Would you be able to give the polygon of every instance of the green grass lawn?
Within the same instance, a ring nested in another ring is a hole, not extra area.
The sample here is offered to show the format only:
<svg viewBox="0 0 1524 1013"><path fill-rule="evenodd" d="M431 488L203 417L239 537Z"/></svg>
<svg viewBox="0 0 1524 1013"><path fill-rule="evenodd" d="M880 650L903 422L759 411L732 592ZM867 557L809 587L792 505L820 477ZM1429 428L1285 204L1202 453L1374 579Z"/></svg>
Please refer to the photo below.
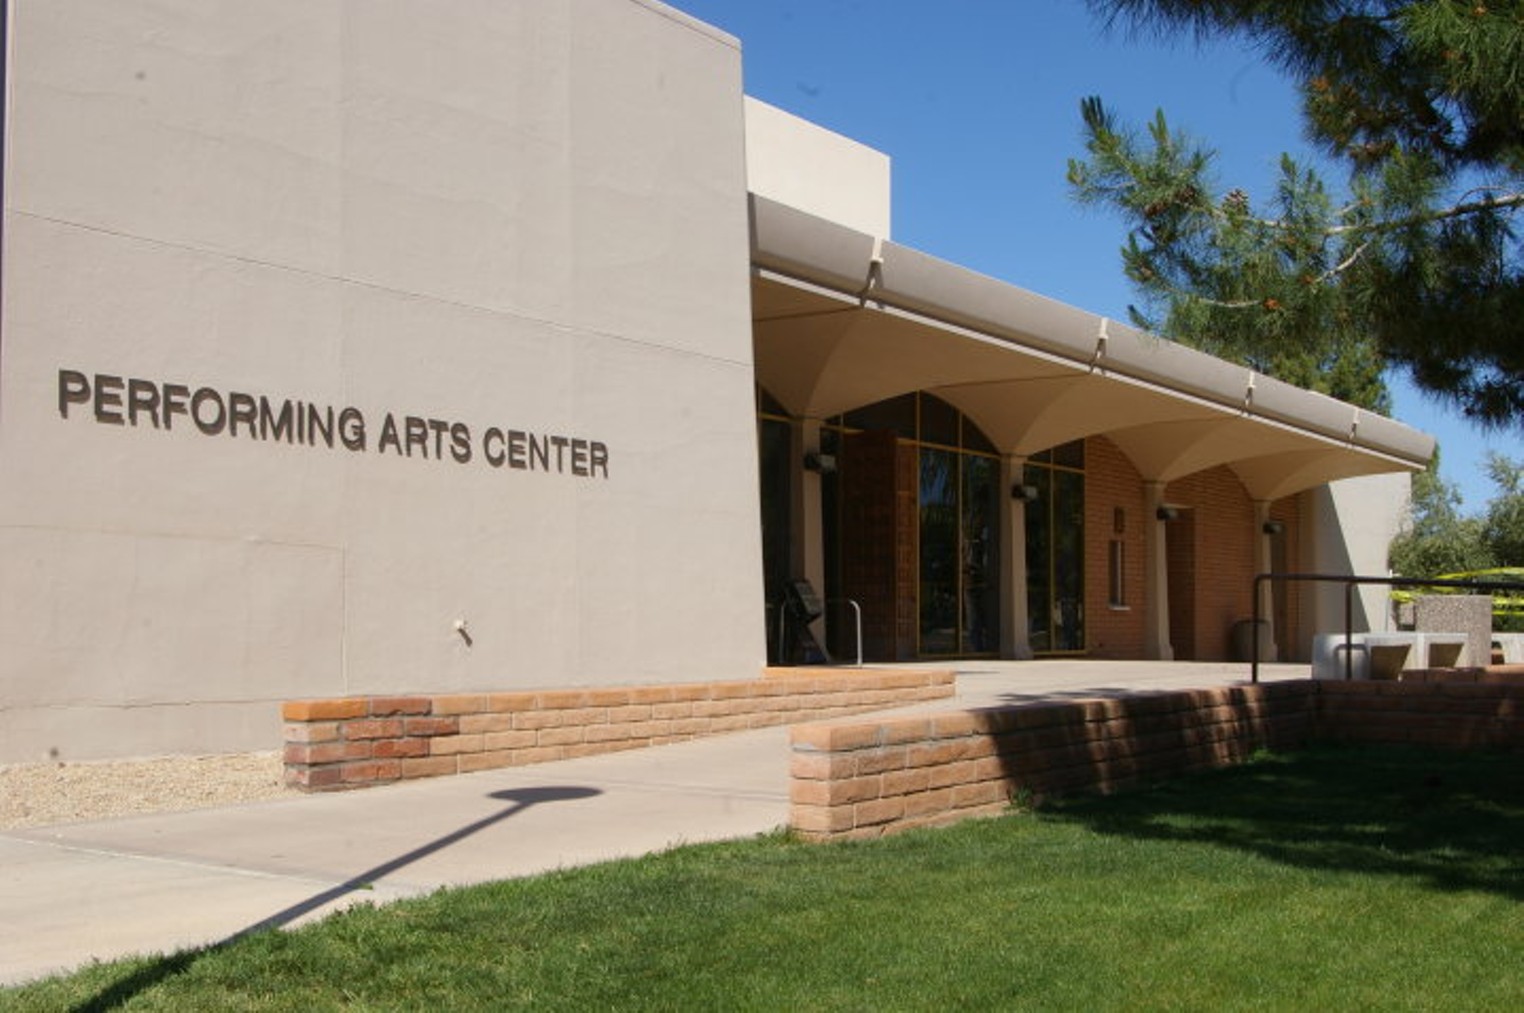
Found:
<svg viewBox="0 0 1524 1013"><path fill-rule="evenodd" d="M567 1009L1040 1009L1504 1010L1524 1008L1524 757L1363 748L1266 757L1239 768L1174 781L1119 797L1075 799L1026 813L862 844L805 846L779 835L433 895L383 908L360 908L297 931L263 933L224 947L149 960L123 961L0 993L0 1009Z"/></svg>

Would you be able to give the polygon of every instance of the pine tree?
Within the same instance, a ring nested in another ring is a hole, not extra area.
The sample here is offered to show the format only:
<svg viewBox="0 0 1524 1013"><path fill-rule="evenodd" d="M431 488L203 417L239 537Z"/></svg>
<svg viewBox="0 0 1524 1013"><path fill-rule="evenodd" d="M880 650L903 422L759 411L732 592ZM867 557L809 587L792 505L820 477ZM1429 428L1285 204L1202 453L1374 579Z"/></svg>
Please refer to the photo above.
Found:
<svg viewBox="0 0 1524 1013"><path fill-rule="evenodd" d="M1378 372L1385 363L1407 369L1417 385L1458 406L1468 417L1492 425L1524 425L1524 247L1513 227L1524 198L1524 0L1488 3L1430 0L1091 0L1091 5L1113 21L1207 37L1233 35L1247 39L1300 84L1307 130L1329 162L1348 174L1338 194L1309 166L1283 155L1276 191L1256 203L1242 189L1216 194L1210 150L1169 127L1161 111L1143 135L1119 125L1097 98L1082 103L1088 158L1070 162L1070 183L1078 200L1115 207L1131 222L1123 269L1144 296L1136 323L1348 400L1384 408Z"/></svg>

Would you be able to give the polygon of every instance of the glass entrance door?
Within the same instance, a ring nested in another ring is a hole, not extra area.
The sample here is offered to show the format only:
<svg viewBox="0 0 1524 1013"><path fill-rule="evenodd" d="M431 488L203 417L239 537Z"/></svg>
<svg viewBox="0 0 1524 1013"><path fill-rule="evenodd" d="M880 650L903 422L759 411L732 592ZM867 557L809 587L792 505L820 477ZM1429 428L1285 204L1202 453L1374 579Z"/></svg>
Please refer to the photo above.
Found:
<svg viewBox="0 0 1524 1013"><path fill-rule="evenodd" d="M915 392L867 405L822 422L822 444L835 450L840 475L837 483L824 483L827 593L861 603L865 649L871 659L892 660L997 653L1000 639L1000 459L996 448L971 420L949 403L926 392Z"/></svg>
<svg viewBox="0 0 1524 1013"><path fill-rule="evenodd" d="M1026 506L1026 539L1029 641L1034 652L1041 654L1077 652L1085 650L1084 583L1084 468L1083 443L1078 441L1033 456L1025 469L1023 483L1037 489L1037 498Z"/></svg>
<svg viewBox="0 0 1524 1013"><path fill-rule="evenodd" d="M919 654L932 655L993 653L998 647L998 575L996 553L999 514L998 489L998 463L992 458L924 446L920 452L919 508Z"/></svg>

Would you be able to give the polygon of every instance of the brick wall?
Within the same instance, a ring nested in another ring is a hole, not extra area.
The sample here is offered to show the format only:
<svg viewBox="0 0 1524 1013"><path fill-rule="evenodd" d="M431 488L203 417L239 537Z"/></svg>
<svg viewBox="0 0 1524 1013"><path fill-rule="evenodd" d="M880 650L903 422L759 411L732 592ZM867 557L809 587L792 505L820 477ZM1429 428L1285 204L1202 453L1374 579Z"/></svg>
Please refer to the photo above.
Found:
<svg viewBox="0 0 1524 1013"><path fill-rule="evenodd" d="M1085 539L1086 636L1089 654L1095 658L1126 659L1144 657L1145 573L1147 524L1154 521L1146 517L1142 479L1131 463L1108 438L1096 437L1086 440ZM1124 548L1124 608L1117 609L1110 601L1109 542L1120 539Z"/></svg>
<svg viewBox="0 0 1524 1013"><path fill-rule="evenodd" d="M1524 749L1524 676L1480 682L1287 682L1112 699L1042 704L870 721L840 721L795 727L791 760L791 827L808 840L861 838L1005 811L1012 797L1084 791L1108 791L1147 779L1239 762L1260 747L1290 748L1314 739Z"/></svg>
<svg viewBox="0 0 1524 1013"><path fill-rule="evenodd" d="M404 696L374 696L292 701L283 704L286 783L307 790L347 789L410 778L452 774L556 760L686 740L708 734L827 718L952 696L955 684L951 671L886 671L789 668L767 670L763 679L700 683L526 692Z"/></svg>
<svg viewBox="0 0 1524 1013"><path fill-rule="evenodd" d="M1504 670L1462 669L1403 672L1402 681L1327 681L1318 683L1318 730L1320 738L1349 742L1406 743L1449 748L1524 748L1524 667L1512 666Z"/></svg>
<svg viewBox="0 0 1524 1013"><path fill-rule="evenodd" d="M1281 584L1272 584L1276 605L1276 640L1280 650L1280 661L1310 661L1310 630L1305 636L1302 627L1302 598L1308 585ZM1283 547L1279 558L1272 558L1272 569L1282 572L1300 572L1305 569L1301 564L1302 539L1300 519L1301 515L1296 497L1288 497L1271 503L1270 520L1279 522L1284 528L1279 538Z"/></svg>
<svg viewBox="0 0 1524 1013"><path fill-rule="evenodd" d="M1500 664L1483 667L1466 667L1404 670L1400 676L1400 681L1406 683L1481 683L1524 684L1524 664Z"/></svg>
<svg viewBox="0 0 1524 1013"><path fill-rule="evenodd" d="M1234 623L1251 617L1253 604L1251 583L1254 572L1254 508L1248 494L1235 475L1225 467L1215 467L1168 484L1165 495L1167 501L1189 508L1189 523L1171 523L1169 536L1173 541L1178 533L1190 539L1188 577L1171 567L1172 642L1179 660L1227 660L1230 655L1230 634ZM1175 633L1177 616L1185 620L1178 637Z"/></svg>
<svg viewBox="0 0 1524 1013"><path fill-rule="evenodd" d="M847 436L841 460L842 513L840 542L841 594L858 602L862 610L864 657L877 662L914 659L917 646L916 588L918 519L916 447L900 443L892 432L874 431Z"/></svg>

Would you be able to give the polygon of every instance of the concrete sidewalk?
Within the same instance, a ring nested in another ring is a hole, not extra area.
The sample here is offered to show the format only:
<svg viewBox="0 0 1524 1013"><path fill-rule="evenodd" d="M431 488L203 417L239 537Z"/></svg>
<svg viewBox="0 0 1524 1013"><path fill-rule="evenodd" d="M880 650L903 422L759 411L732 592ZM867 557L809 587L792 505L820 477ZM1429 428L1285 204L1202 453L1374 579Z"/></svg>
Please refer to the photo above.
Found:
<svg viewBox="0 0 1524 1013"><path fill-rule="evenodd" d="M214 943L253 929L297 924L359 901L377 903L457 885L507 878L656 851L681 843L744 837L782 827L788 820L788 729L776 728L724 735L671 746L333 794L319 794L218 809L0 832L0 984L12 984L94 960ZM902 710L942 710L1219 685L1247 680L1247 666L1054 661L960 663L956 698ZM1306 665L1263 666L1261 679L1308 678Z"/></svg>

